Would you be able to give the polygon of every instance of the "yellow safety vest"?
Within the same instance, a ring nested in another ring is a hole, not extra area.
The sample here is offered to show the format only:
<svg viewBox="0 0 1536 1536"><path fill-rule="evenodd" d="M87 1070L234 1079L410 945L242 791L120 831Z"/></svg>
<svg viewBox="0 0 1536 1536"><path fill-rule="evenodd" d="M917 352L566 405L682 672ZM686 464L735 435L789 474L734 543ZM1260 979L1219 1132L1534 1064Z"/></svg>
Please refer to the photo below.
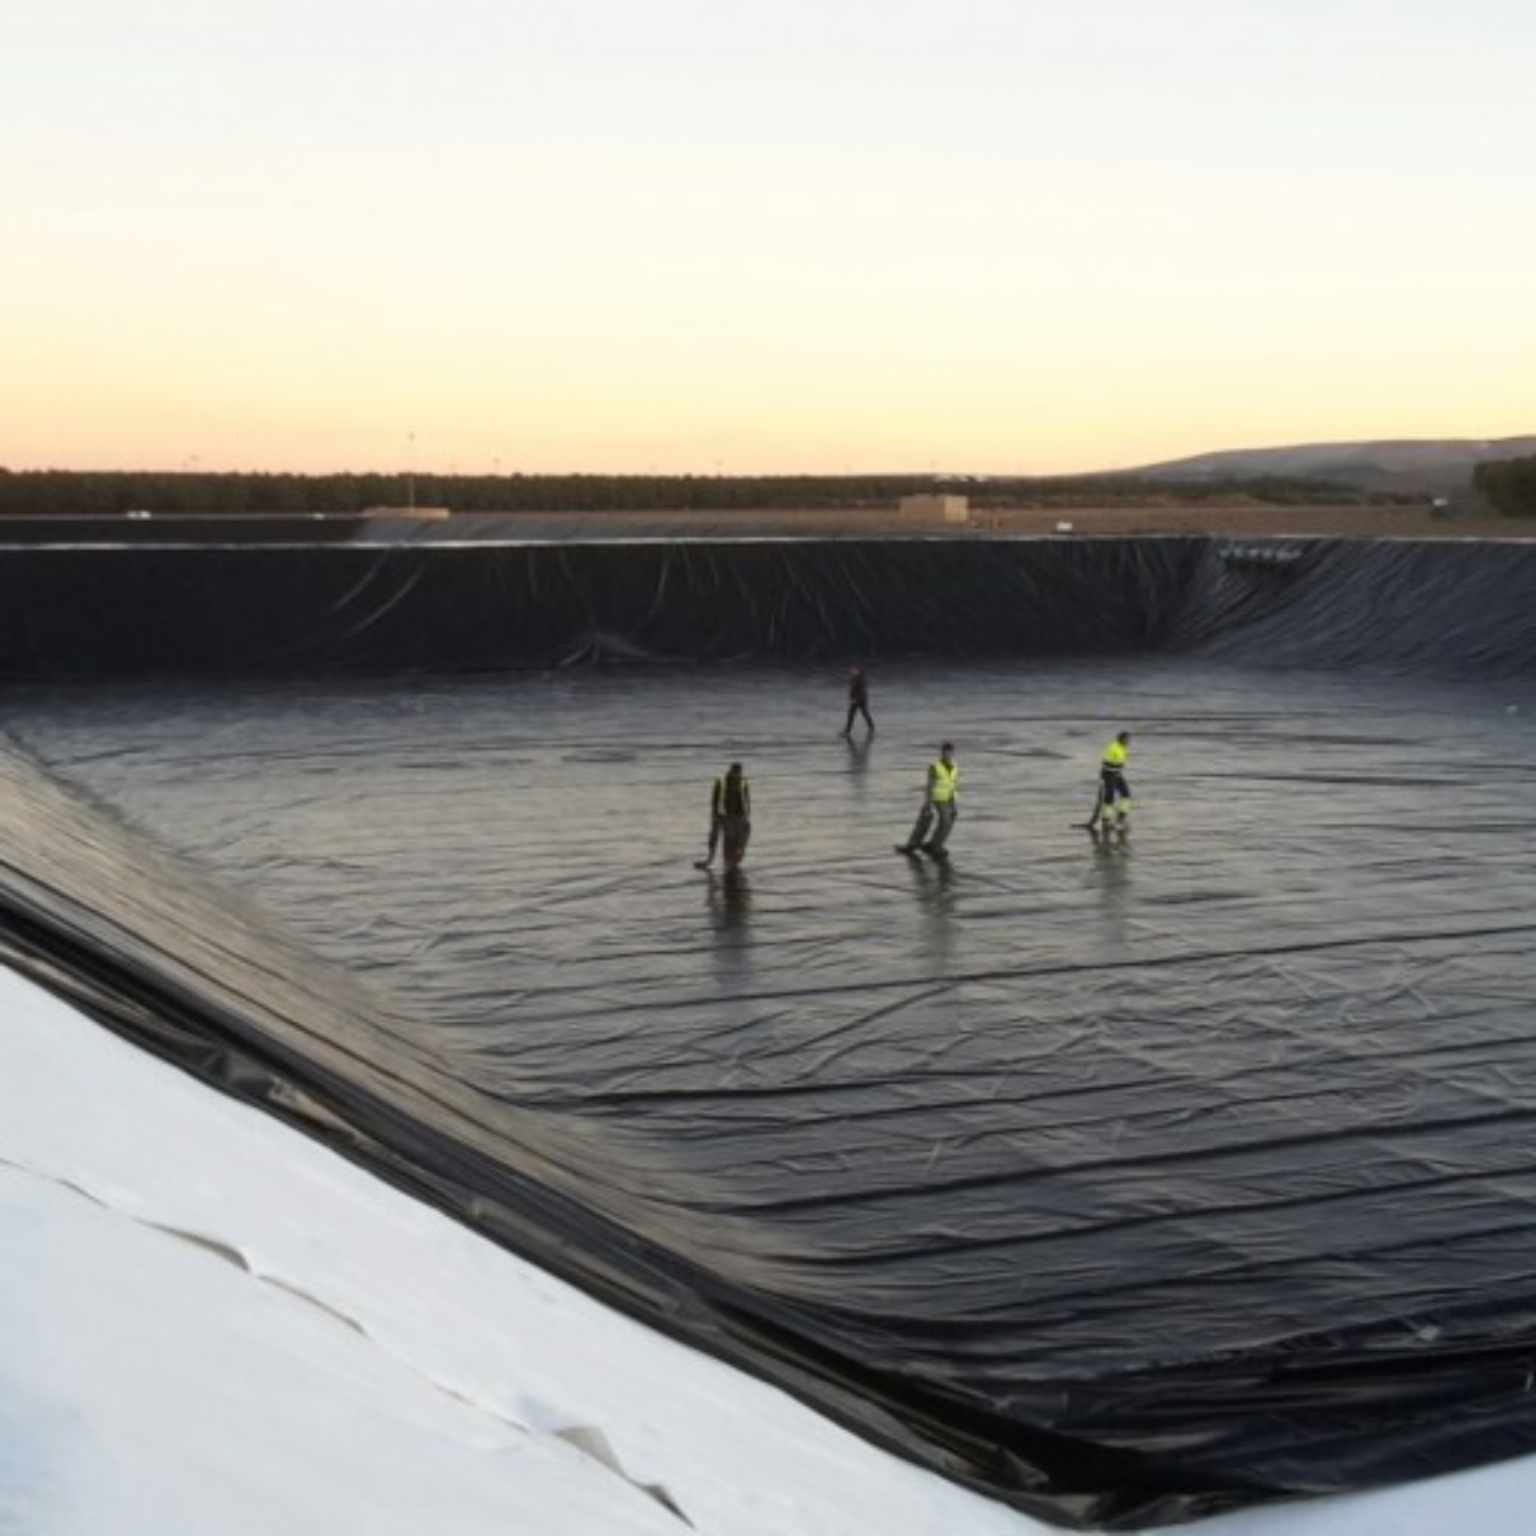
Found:
<svg viewBox="0 0 1536 1536"><path fill-rule="evenodd" d="M1106 747L1103 756L1103 768L1119 771L1123 769L1127 761L1128 753L1126 746L1117 739L1112 740Z"/></svg>
<svg viewBox="0 0 1536 1536"><path fill-rule="evenodd" d="M951 802L955 799L959 770L958 765L949 766L941 759L934 762L930 771L930 799L934 804Z"/></svg>

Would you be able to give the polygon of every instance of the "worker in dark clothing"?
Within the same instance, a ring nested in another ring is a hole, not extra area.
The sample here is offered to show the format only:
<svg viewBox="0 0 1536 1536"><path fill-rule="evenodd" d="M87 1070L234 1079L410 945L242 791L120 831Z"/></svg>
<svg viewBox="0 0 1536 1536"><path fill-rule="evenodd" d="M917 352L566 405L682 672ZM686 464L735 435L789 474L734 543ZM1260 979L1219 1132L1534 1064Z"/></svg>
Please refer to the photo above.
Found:
<svg viewBox="0 0 1536 1536"><path fill-rule="evenodd" d="M751 833L751 800L750 785L740 763L732 763L725 774L713 783L707 857L704 861L696 861L696 868L709 869L718 847L723 851L723 868L728 872L738 868L744 856Z"/></svg>
<svg viewBox="0 0 1536 1536"><path fill-rule="evenodd" d="M1106 832L1128 830L1131 807L1131 791L1126 774L1131 735L1122 729L1105 747L1101 761L1099 790L1095 811L1088 824L1089 829Z"/></svg>
<svg viewBox="0 0 1536 1536"><path fill-rule="evenodd" d="M855 666L850 672L848 690L848 710L843 735L850 736L857 716L862 715L870 735L874 734L875 726L868 706L869 698L869 686L866 673L861 666Z"/></svg>
<svg viewBox="0 0 1536 1536"><path fill-rule="evenodd" d="M957 815L957 789L959 769L955 760L953 743L944 742L940 756L928 769L923 805L907 842L897 846L897 851L913 855L920 849L939 859L947 857L945 845Z"/></svg>

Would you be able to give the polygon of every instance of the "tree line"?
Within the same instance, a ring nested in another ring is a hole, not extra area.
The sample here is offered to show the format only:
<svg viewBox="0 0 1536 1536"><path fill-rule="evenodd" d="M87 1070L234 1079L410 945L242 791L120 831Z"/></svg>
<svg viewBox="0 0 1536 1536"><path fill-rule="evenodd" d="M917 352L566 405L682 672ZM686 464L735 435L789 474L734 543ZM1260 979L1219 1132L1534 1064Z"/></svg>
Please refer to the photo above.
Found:
<svg viewBox="0 0 1536 1536"><path fill-rule="evenodd" d="M1513 517L1536 517L1536 456L1483 463L1477 465L1473 474L1473 487L1499 515Z"/></svg>
<svg viewBox="0 0 1536 1536"><path fill-rule="evenodd" d="M841 510L892 506L899 497L928 492L964 494L975 508L1107 506L1176 501L1213 502L1238 496L1278 505L1336 504L1384 499L1341 484L1295 476L1180 482L1132 475L958 478L927 475L741 476L546 474L467 475L350 473L308 475L282 473L25 470L0 469L0 516L122 516L138 510L161 515L246 515L359 514L375 508L445 507L456 513L607 512Z"/></svg>

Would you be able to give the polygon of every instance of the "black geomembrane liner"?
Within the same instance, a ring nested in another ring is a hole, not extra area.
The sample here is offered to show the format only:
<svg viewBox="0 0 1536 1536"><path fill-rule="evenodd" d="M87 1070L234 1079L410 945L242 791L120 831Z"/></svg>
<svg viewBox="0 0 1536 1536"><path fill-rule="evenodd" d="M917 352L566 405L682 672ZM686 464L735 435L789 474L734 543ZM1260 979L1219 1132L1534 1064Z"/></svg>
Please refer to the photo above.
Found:
<svg viewBox="0 0 1536 1536"><path fill-rule="evenodd" d="M916 540L669 544L0 548L0 642L8 676L0 770L0 885L6 958L122 1031L663 1329L744 1366L942 1473L1063 1524L1132 1529L1273 1498L1371 1486L1536 1450L1536 1073L1535 548L1286 541L1284 561L1204 540ZM894 856L941 738L957 743L962 804L947 866ZM735 759L752 777L755 831L741 879L700 872L711 779ZM1105 739L1132 730L1133 831L1104 844L1082 832ZM869 666L877 734L842 738L847 665Z"/></svg>

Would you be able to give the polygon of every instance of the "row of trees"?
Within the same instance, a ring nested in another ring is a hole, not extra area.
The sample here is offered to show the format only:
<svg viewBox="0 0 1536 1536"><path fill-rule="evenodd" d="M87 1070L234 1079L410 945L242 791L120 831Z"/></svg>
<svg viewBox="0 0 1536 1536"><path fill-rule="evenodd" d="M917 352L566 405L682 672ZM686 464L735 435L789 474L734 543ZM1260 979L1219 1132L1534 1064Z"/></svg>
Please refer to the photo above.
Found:
<svg viewBox="0 0 1536 1536"><path fill-rule="evenodd" d="M1182 483L1138 476L1034 477L953 480L911 475L831 476L427 475L27 471L0 470L0 516L121 516L135 510L188 515L349 514L378 507L439 506L461 513L811 509L848 509L889 506L902 496L931 490L965 494L976 508L1058 507L1220 500L1238 496L1285 506L1366 500L1359 490L1318 480L1274 477Z"/></svg>
<svg viewBox="0 0 1536 1536"><path fill-rule="evenodd" d="M1473 483L1475 489L1501 516L1520 517L1536 517L1536 456L1482 463L1474 469Z"/></svg>

